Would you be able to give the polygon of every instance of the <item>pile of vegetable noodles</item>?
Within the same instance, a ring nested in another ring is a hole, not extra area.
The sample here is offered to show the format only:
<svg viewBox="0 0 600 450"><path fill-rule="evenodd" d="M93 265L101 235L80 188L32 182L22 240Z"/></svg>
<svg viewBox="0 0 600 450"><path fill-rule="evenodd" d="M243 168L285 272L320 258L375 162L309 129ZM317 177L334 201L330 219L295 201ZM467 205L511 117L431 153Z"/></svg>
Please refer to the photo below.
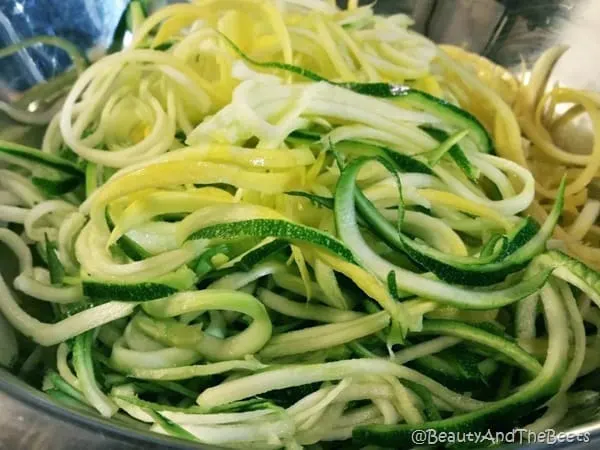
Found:
<svg viewBox="0 0 600 450"><path fill-rule="evenodd" d="M556 245L564 251L580 259L598 270L600 265L600 229L595 223L600 213L598 174L600 167L600 143L593 138L600 132L600 117L597 112L600 105L600 95L596 92L572 89L556 84L549 88L552 69L567 49L564 45L551 48L540 57L530 71L524 66L519 80L506 70L478 56L452 46L440 46L455 61L475 71L479 81L473 75L460 71L463 78L473 82L473 86L450 87L460 104L481 120L489 130L493 130L498 153L530 169L536 180L537 201L533 202L528 211L537 221L544 221L558 194L558 190L562 177L566 175L567 181L564 210L560 225L555 230ZM481 82L486 84L494 90L482 86Z"/></svg>
<svg viewBox="0 0 600 450"><path fill-rule="evenodd" d="M440 48L408 28L412 21L403 15L381 17L351 1L346 10L321 0L209 0L165 7L147 18L140 2L132 2L121 28L127 46L100 59L84 70L80 63L60 80L61 87L74 82L56 114L19 111L24 103L3 108L13 117L31 123L49 121L41 149L0 141L0 209L2 253L18 258L18 276L0 280L0 361L60 403L161 433L224 447L262 449L364 445L411 447L411 431L423 429L484 431L525 427L534 431L563 426L577 411L600 400L582 377L600 368L600 275L584 262L597 262L598 249L587 248L580 240L595 231L599 203L586 199L586 187L599 170L598 142L590 156L572 156L551 143L551 132L585 111L596 129L600 126L598 95L561 88L543 94L546 77L560 49L544 54L526 84L486 60L453 47ZM541 153L575 165L563 180ZM58 88L53 83L37 88L37 95L55 95ZM566 102L576 105L556 118L557 105ZM85 63L68 45L57 39L45 42L61 46ZM557 227L562 211L569 237Z"/></svg>

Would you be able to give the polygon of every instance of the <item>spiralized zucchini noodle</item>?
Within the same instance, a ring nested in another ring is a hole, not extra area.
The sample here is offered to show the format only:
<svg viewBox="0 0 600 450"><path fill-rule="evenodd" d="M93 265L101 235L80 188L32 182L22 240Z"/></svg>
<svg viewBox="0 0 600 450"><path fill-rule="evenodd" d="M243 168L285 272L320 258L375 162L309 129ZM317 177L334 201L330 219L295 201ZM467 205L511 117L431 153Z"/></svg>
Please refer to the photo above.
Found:
<svg viewBox="0 0 600 450"><path fill-rule="evenodd" d="M490 61L453 46L438 46L410 29L411 19L403 15L381 16L351 0L345 10L323 0L206 0L168 6L147 17L141 3L132 1L124 19L132 36L130 44L88 66L67 43L39 39L69 50L78 72L69 91L49 117L6 111L28 123L49 122L39 149L0 140L0 238L3 254L16 256L17 275L0 278L0 362L44 390L58 403L168 435L231 448L294 449L318 443L336 448L357 444L408 448L413 430L476 431L517 426L535 431L559 426L570 412L598 400L599 393L583 389L585 376L599 369L600 291L598 232L599 201L592 198L600 163L600 141L595 141L589 154L560 143L560 136L584 115L600 134L600 95L547 84L552 68L565 49L559 46L543 54L528 76L519 78Z"/></svg>

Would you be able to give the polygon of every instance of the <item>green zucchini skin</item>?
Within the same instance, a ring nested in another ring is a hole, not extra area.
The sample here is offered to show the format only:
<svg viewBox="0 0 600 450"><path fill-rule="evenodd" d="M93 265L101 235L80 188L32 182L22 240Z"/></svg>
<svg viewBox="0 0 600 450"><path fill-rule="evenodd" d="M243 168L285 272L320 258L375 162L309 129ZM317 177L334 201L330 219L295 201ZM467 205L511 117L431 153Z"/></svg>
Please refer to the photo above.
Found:
<svg viewBox="0 0 600 450"><path fill-rule="evenodd" d="M425 319L421 330L410 332L408 337L415 336L440 335L458 337L466 341L462 344L443 351L436 355L432 355L407 363L407 365L436 380L446 386L460 391L469 390L476 390L484 396L489 389L490 375L483 375L478 366L487 356L499 362L509 364L505 367L517 366L524 370L530 377L534 377L541 371L541 366L537 360L519 346L512 337L505 335L502 329L492 329L493 325L486 323L472 325L454 320L440 319Z"/></svg>
<svg viewBox="0 0 600 450"><path fill-rule="evenodd" d="M67 160L55 155L43 152L38 149L2 140L0 140L0 159L7 159L9 164L13 162L18 165L20 160L23 165L31 171L31 181L44 195L51 197L60 196L73 191L83 184L85 177L84 173L78 166Z"/></svg>
<svg viewBox="0 0 600 450"><path fill-rule="evenodd" d="M188 440L194 442L199 442L195 435L189 432L184 428L176 423L170 420L166 417L155 411L151 409L147 409L149 415L150 414L154 419L163 429L168 431L171 435L176 437L180 439Z"/></svg>
<svg viewBox="0 0 600 450"><path fill-rule="evenodd" d="M73 191L83 183L83 178L79 177L71 176L57 180L48 179L35 176L31 178L33 184L45 194L49 196L60 196Z"/></svg>
<svg viewBox="0 0 600 450"><path fill-rule="evenodd" d="M535 376L540 372L542 368L538 361L517 344L509 340L480 328L461 322L452 320L428 319L423 322L422 330L417 334L430 335L444 335L458 337L465 339L471 342L483 345L505 356L515 364L521 367L528 372L530 376Z"/></svg>
<svg viewBox="0 0 600 450"><path fill-rule="evenodd" d="M495 402L479 410L441 420L432 420L420 425L369 425L356 427L353 431L353 442L362 445L376 445L389 448L402 449L414 448L413 433L419 430L426 431L433 430L438 434L442 432L454 433L485 432L489 430L500 431L509 431L519 424L520 419L528 415L546 403L559 390L562 376L567 367L564 363L553 373L542 375L515 393L501 400Z"/></svg>
<svg viewBox="0 0 600 450"><path fill-rule="evenodd" d="M289 247L289 243L282 239L277 239L253 251L242 257L242 258L234 267L246 272L251 270L254 266L275 254Z"/></svg>
<svg viewBox="0 0 600 450"><path fill-rule="evenodd" d="M145 259L151 256L149 252L136 242L132 239L125 235L122 235L117 241L114 245L124 253L129 258L134 261L140 261ZM109 210L107 207L105 214L106 219L110 232L114 229L115 224L109 212Z"/></svg>
<svg viewBox="0 0 600 450"><path fill-rule="evenodd" d="M485 432L489 430L501 431L511 429L523 417L540 407L558 392L567 369L569 325L566 317L567 313L562 299L557 295L542 295L542 299L550 340L546 361L538 375L532 380L505 398L488 404L477 410L445 419L432 421L416 425L376 425L358 426L353 431L353 440L360 444L378 445L400 449L414 447L413 434L416 430L443 432Z"/></svg>
<svg viewBox="0 0 600 450"><path fill-rule="evenodd" d="M371 155L384 158L393 164L399 172L414 173L419 173L431 175L435 175L433 171L429 165L413 157L396 152L384 146L378 145L368 142L364 142L356 140L345 140L335 143L335 150L343 153L347 150L352 149L358 149L364 156ZM305 130L295 130L289 135L288 140L295 142L304 142L308 144L316 144L321 143L322 136L320 134Z"/></svg>
<svg viewBox="0 0 600 450"><path fill-rule="evenodd" d="M289 247L290 243L282 239L277 239L269 243L252 251L245 255L237 262L231 266L212 270L202 275L197 272L202 281L211 281L226 275L240 271L245 272L250 271L253 267L269 258L274 257L282 252Z"/></svg>
<svg viewBox="0 0 600 450"><path fill-rule="evenodd" d="M546 282L552 270L549 269L527 274L532 276L522 278L520 282L512 283L508 288L501 286L497 289L469 289L408 271L385 260L368 248L364 243L357 226L357 217L355 204L358 198L358 209L372 204L363 196L366 202L360 203L361 196L356 184L358 174L363 165L374 159L363 157L351 161L343 170L337 185L335 195L334 210L338 235L342 238L347 246L355 253L358 260L382 280L386 279L391 269L396 272L396 280L398 288L404 291L463 309L492 309L504 306L526 297L539 290ZM398 235L398 231L373 206L367 219L381 230L389 230L391 235ZM544 233L553 228L551 222L543 224ZM400 202L398 223L402 224L402 202ZM378 159L385 167L390 166L386 161ZM561 210L561 204L556 209ZM537 240L537 236L531 240Z"/></svg>
<svg viewBox="0 0 600 450"><path fill-rule="evenodd" d="M498 259L501 260L514 253L528 242L538 233L540 228L536 221L530 217L527 216L515 232L513 232L503 252Z"/></svg>
<svg viewBox="0 0 600 450"><path fill-rule="evenodd" d="M422 161L413 157L397 152L387 147L365 142L353 140L339 141L335 146L335 150L344 153L358 153L362 156L369 156L378 157L390 162L397 171L403 173L419 173L431 175L436 175L429 165Z"/></svg>
<svg viewBox="0 0 600 450"><path fill-rule="evenodd" d="M600 304L600 273L583 263L558 250L551 250L542 255L538 256L533 262L529 271L534 272L540 269L549 268L553 269L553 275L564 280L580 289L592 298L596 304Z"/></svg>
<svg viewBox="0 0 600 450"><path fill-rule="evenodd" d="M114 300L139 302L153 300L170 296L178 292L191 289L197 281L197 275L185 265L174 271L147 281L135 283L122 283L92 278L84 278L82 281L82 288L84 295L94 302L98 302Z"/></svg>
<svg viewBox="0 0 600 450"><path fill-rule="evenodd" d="M107 301L111 300L130 301L147 301L170 296L178 292L178 290L172 287L163 284L147 282L132 284L122 284L88 281L83 281L82 284L84 295L95 300L103 300Z"/></svg>
<svg viewBox="0 0 600 450"><path fill-rule="evenodd" d="M228 247L222 244L210 248L203 252L199 257L192 261L187 264L196 274L200 279L204 278L206 275L214 270L214 267L210 260L216 255L220 253L227 253Z"/></svg>
<svg viewBox="0 0 600 450"><path fill-rule="evenodd" d="M455 144L449 149L448 153L457 165L465 174L469 179L476 182L479 177L479 170L474 166L471 163L462 149L459 144ZM449 137L448 133L443 130L425 125L421 125L420 128L439 142L442 142Z"/></svg>
<svg viewBox="0 0 600 450"><path fill-rule="evenodd" d="M443 352L438 355L430 355L408 362L406 366L412 368L451 389L459 391L464 390L477 392L486 387L486 379L477 368L474 355L464 349L460 359L447 356L447 351Z"/></svg>
<svg viewBox="0 0 600 450"><path fill-rule="evenodd" d="M428 174L429 175L434 175L434 173L428 165L412 157L395 152L386 148L381 147L383 157L389 160L396 166L399 172Z"/></svg>
<svg viewBox="0 0 600 450"><path fill-rule="evenodd" d="M468 129L475 140L479 149L486 153L494 153L494 149L493 142L488 132L478 120L470 113L444 100L440 99L425 92L410 88L406 86L384 83L337 83L338 86L344 87L360 94L387 99L392 99L398 103L427 112L441 119L446 123L449 123L461 129Z"/></svg>
<svg viewBox="0 0 600 450"><path fill-rule="evenodd" d="M272 219L253 219L248 220L209 226L194 232L187 238L188 240L201 239L227 239L243 237L275 237L286 240L306 242L323 248L350 262L355 262L352 252L341 242L329 234L316 229L292 223L284 220Z"/></svg>
<svg viewBox="0 0 600 450"><path fill-rule="evenodd" d="M540 226L530 217L525 218L519 226L508 235L502 238L506 241L497 254L483 255L479 257L461 257L445 254L413 240L399 232L394 226L381 217L379 213L359 189L357 190L356 199L361 221L366 221L387 244L404 253L418 265L434 273L438 278L449 283L467 286L489 286L503 281L507 276L524 268L534 257L542 252L546 241L559 218L563 202L563 186L552 213L545 225L544 233L540 234ZM399 172L409 171L429 174L433 173L427 165L416 159L371 144L352 141L343 141L335 145L337 150L344 151L344 143L362 149L373 155L373 160L380 158L390 163ZM308 131L296 131L289 136L312 143L318 141L320 134ZM333 199L318 198L310 194L293 192L289 195L302 195L323 206L333 208Z"/></svg>
<svg viewBox="0 0 600 450"><path fill-rule="evenodd" d="M403 384L410 389L423 401L424 407L424 414L427 420L441 420L441 416L439 411L437 407L435 406L431 392L426 388L420 384L413 382L409 380L405 380Z"/></svg>
<svg viewBox="0 0 600 450"><path fill-rule="evenodd" d="M237 54L251 64L263 68L281 70L298 75L316 82L324 82L350 90L358 94L392 100L401 105L427 112L448 123L460 129L468 129L472 137L480 150L486 153L494 153L493 141L485 128L477 118L470 113L446 101L419 90L413 89L407 86L380 82L370 83L346 82L334 82L312 71L291 64L275 62L260 62L253 59L248 56L226 36L221 33L221 35Z"/></svg>
<svg viewBox="0 0 600 450"><path fill-rule="evenodd" d="M58 156L40 151L40 150L11 142L0 140L0 154L4 154L19 158L25 162L31 163L40 166L57 171L64 175L69 175L81 178L84 178L84 172L76 165Z"/></svg>
<svg viewBox="0 0 600 450"><path fill-rule="evenodd" d="M558 388L558 382L553 386L548 386L546 391L535 398L491 408L487 411L477 411L446 419L431 421L419 426L403 425L378 425L358 426L353 431L353 442L363 445L376 445L388 448L401 449L409 449L415 447L413 439L413 432L420 430L426 431L433 430L438 434L442 432L453 433L484 432L488 430L507 431L512 429L519 424L518 420L539 408L550 399Z"/></svg>
<svg viewBox="0 0 600 450"><path fill-rule="evenodd" d="M334 206L334 199L331 197L326 197L301 191L287 191L286 195L299 197L303 197L311 201L315 205L319 207L324 207L328 209L333 210Z"/></svg>
<svg viewBox="0 0 600 450"><path fill-rule="evenodd" d="M380 214L374 206L357 187L355 198L358 209L364 219L384 241L394 248L404 253L418 265L432 272L439 278L445 282L462 285L483 286L490 285L500 282L510 273L516 272L522 268L524 264L506 264L494 262L498 255L491 255L480 259L472 257L460 257L444 254L429 247L415 242L400 232ZM505 249L501 253L506 254ZM481 276L485 273L486 277Z"/></svg>
<svg viewBox="0 0 600 450"><path fill-rule="evenodd" d="M425 245L412 240L383 218L375 207L357 187L355 195L357 207L362 216L389 245L405 253L416 263L434 273L438 278L449 283L470 286L489 286L503 281L507 275L521 270L536 256L544 252L546 240L550 237L560 216L564 200L564 181L560 189L559 194L552 211L542 228L538 230L537 224L531 219L525 219L521 224L508 238L508 243L496 258L492 256L478 258L449 255Z"/></svg>
<svg viewBox="0 0 600 450"><path fill-rule="evenodd" d="M57 246L55 242L49 240L47 234L45 236L46 258L50 275L51 284L56 285L62 285L65 274L65 270L58 256L57 251Z"/></svg>

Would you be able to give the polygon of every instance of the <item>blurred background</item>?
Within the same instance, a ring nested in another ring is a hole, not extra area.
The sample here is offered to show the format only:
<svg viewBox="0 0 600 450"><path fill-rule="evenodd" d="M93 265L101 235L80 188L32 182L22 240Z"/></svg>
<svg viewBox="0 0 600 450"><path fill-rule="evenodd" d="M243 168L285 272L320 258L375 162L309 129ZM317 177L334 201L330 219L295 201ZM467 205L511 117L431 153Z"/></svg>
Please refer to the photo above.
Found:
<svg viewBox="0 0 600 450"><path fill-rule="evenodd" d="M600 90L600 59L596 57L596 43L600 35L600 0L361 0L361 4L374 3L376 12L385 14L404 13L414 18L414 29L437 42L455 44L481 54L517 73L523 70L523 61L529 68L542 51L556 44L566 44L571 48L561 59L550 80L550 86L560 79L561 84L581 89ZM93 61L109 50L129 0L0 0L0 55L3 47L34 36L46 35L63 37L77 45ZM64 71L70 64L70 59L64 51L58 48L38 43L0 60L0 112L5 104L17 101L25 90ZM21 127L11 129L12 137L35 145L37 137L33 130ZM146 9L153 11L167 3L183 0L144 0ZM25 107L31 112L41 107L33 101ZM337 0L343 8L348 0ZM0 128L5 130L4 123L0 116Z"/></svg>
<svg viewBox="0 0 600 450"><path fill-rule="evenodd" d="M382 13L406 13L415 19L414 28L437 42L457 44L484 55L505 66L517 67L523 59L530 62L544 49L555 43L563 43L572 46L557 71L560 78L581 87L599 88L600 63L595 56L595 45L600 29L600 0L378 0L374 9ZM28 37L40 35L58 35L66 38L85 50L92 60L109 46L128 0L0 0L0 48ZM0 65L0 80L5 87L20 91L60 72L69 64L69 58L60 50L42 44L4 59ZM168 0L147 0L148 6L158 8ZM346 0L338 1L343 6Z"/></svg>

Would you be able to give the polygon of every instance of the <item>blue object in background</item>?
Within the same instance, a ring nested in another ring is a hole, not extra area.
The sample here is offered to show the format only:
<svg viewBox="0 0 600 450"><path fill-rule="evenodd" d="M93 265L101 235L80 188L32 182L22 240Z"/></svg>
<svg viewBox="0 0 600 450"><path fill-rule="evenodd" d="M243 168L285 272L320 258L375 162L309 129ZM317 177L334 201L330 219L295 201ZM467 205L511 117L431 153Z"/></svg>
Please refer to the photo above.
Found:
<svg viewBox="0 0 600 450"><path fill-rule="evenodd" d="M0 0L0 48L7 46L26 38L42 35L60 36L76 44L85 52L97 48L106 48L110 45L116 27L130 0ZM36 45L2 60L0 64L0 85L16 91L21 91L61 72L70 64L70 60L64 51L51 46Z"/></svg>

